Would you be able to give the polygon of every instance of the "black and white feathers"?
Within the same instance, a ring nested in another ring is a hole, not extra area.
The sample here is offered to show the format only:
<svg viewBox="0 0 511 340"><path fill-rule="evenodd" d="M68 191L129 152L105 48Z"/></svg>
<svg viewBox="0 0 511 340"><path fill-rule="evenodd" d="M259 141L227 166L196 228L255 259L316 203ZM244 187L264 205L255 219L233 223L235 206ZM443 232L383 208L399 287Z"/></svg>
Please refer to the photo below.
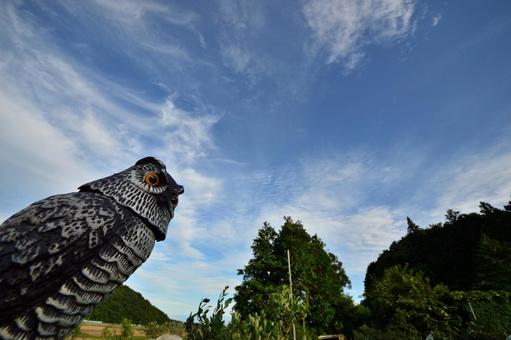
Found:
<svg viewBox="0 0 511 340"><path fill-rule="evenodd" d="M37 338L62 339L86 316L91 313L95 305L129 277L149 256L156 240L163 240L183 187L177 184L167 172L164 163L148 156L122 172L81 186L79 192L53 196L34 203L5 221L0 227L0 339L33 339Z"/></svg>

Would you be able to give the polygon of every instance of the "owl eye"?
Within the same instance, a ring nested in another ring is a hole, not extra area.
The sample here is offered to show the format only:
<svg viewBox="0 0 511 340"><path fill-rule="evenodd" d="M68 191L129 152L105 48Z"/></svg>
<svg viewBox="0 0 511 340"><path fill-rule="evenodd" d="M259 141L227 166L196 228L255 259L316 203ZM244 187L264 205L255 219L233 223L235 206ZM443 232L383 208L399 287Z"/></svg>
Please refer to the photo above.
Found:
<svg viewBox="0 0 511 340"><path fill-rule="evenodd" d="M152 187L158 185L160 181L158 174L154 172L149 172L145 174L144 178L144 182L150 186Z"/></svg>

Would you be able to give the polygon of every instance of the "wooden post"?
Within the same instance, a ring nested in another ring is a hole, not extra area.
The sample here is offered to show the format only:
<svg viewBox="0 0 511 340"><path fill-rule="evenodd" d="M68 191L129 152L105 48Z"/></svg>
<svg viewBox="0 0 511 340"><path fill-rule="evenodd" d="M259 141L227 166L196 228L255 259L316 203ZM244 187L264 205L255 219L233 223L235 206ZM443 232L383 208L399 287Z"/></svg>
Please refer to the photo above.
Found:
<svg viewBox="0 0 511 340"><path fill-rule="evenodd" d="M293 292L292 291L292 276L291 271L290 256L290 252L288 248L287 252L288 266L289 279L290 291L290 299L292 310L293 308L292 313L294 314ZM295 327L294 320L292 320L293 338L293 340L296 340L296 331Z"/></svg>

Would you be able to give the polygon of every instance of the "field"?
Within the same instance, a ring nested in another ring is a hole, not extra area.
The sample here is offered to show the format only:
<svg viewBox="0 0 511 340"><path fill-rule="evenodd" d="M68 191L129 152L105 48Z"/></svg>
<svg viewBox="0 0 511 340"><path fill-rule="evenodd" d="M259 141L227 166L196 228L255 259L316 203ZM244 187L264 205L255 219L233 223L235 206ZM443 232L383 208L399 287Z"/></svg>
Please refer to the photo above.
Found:
<svg viewBox="0 0 511 340"><path fill-rule="evenodd" d="M90 322L84 321L80 327L80 331L78 335L75 339L95 339L102 338L103 330L106 328L110 329L113 335L121 335L121 325L117 324L102 323ZM135 339L147 339L145 334L143 326L137 326L133 325L134 335Z"/></svg>

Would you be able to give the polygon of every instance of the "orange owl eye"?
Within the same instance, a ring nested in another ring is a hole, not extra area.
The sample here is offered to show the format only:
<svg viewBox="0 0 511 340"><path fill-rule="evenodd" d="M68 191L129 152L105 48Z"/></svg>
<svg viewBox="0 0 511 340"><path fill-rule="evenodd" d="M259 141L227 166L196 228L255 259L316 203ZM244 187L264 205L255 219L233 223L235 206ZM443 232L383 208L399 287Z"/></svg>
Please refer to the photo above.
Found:
<svg viewBox="0 0 511 340"><path fill-rule="evenodd" d="M158 185L158 184L160 181L158 174L154 172L149 172L145 174L144 178L144 182L150 186L152 187Z"/></svg>

